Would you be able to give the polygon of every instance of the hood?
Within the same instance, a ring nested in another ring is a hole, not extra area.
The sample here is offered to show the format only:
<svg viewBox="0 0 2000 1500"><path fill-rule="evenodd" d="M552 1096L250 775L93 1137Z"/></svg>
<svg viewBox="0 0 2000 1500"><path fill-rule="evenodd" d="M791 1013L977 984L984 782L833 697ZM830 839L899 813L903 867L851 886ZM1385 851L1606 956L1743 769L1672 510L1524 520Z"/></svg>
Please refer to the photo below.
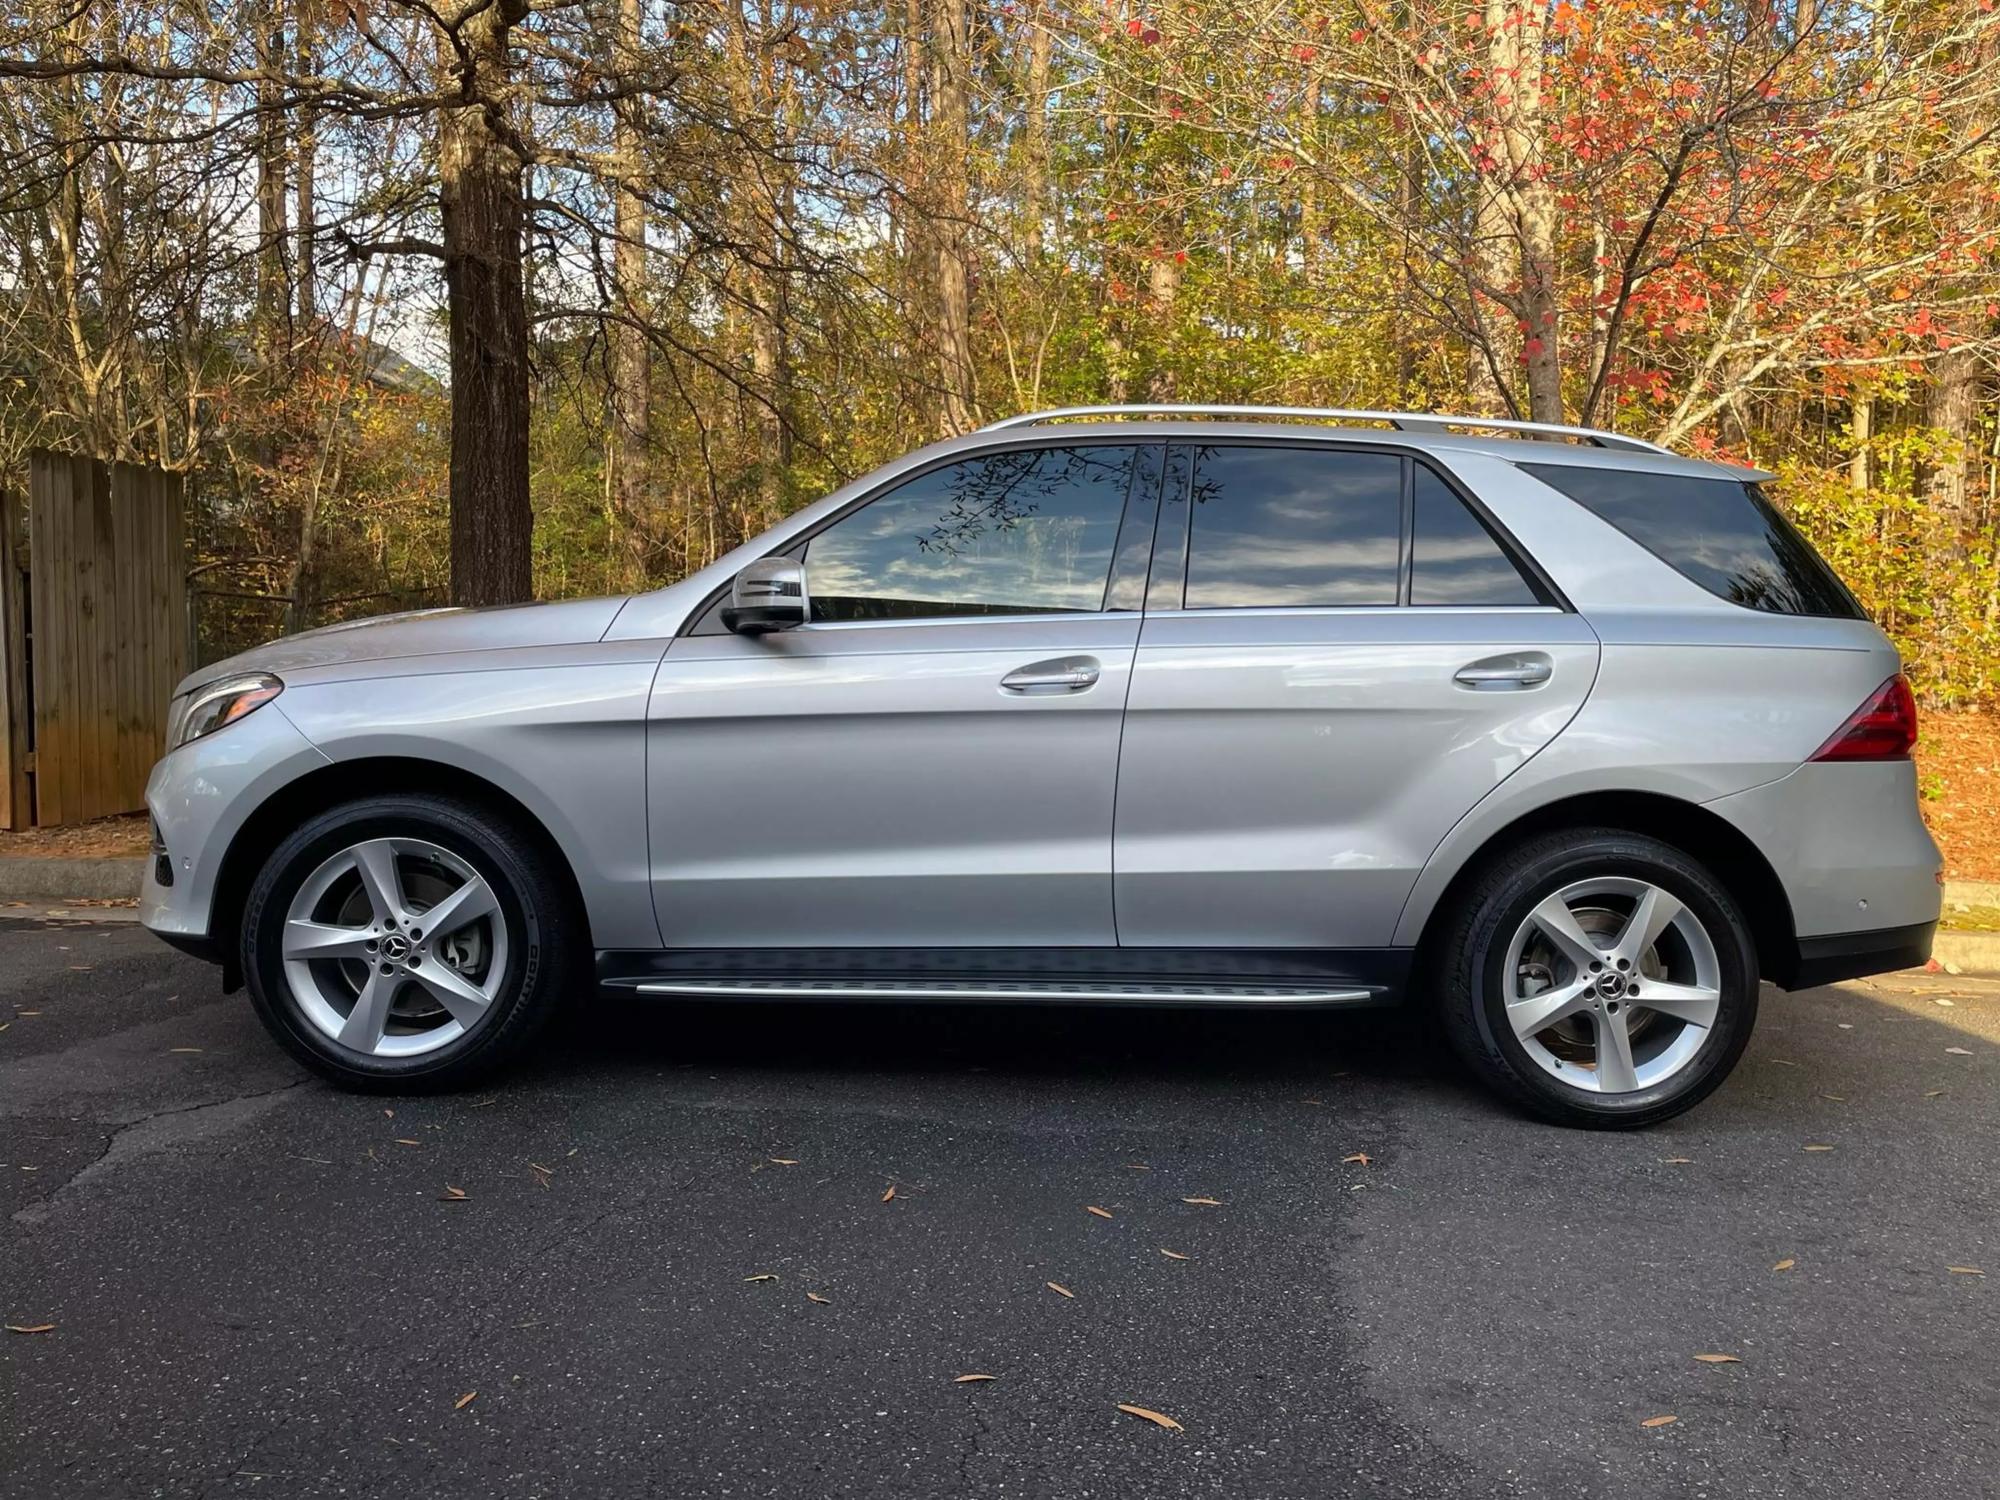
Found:
<svg viewBox="0 0 2000 1500"><path fill-rule="evenodd" d="M601 640L626 599L622 596L491 608L440 608L406 612L337 624L282 638L204 667L184 679L174 691L177 696L218 677L248 672L272 672L282 677L288 672L405 657L543 646L585 644Z"/></svg>

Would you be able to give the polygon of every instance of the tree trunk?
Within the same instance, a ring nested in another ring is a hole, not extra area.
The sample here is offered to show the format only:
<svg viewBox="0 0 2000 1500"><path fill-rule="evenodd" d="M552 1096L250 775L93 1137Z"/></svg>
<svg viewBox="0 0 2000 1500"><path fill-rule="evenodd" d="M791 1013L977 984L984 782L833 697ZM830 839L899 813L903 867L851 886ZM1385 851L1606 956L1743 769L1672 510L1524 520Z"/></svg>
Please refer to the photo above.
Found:
<svg viewBox="0 0 2000 1500"><path fill-rule="evenodd" d="M527 15L527 0L469 0L458 34L467 53L468 76L458 79L466 103L441 111L439 160L444 258L450 328L451 416L450 495L451 599L457 605L485 605L525 601L532 593L528 434L529 406L528 326L523 279L523 162L512 142L495 132L508 118L510 32Z"/></svg>
<svg viewBox="0 0 2000 1500"><path fill-rule="evenodd" d="M1181 280L1182 267L1175 255L1175 246L1166 246L1156 255L1148 268L1147 287L1148 307L1154 321L1153 337L1149 341L1153 347L1153 367L1148 377L1146 395L1150 401L1171 402L1176 398L1177 386L1174 370L1165 355L1171 344L1172 321Z"/></svg>
<svg viewBox="0 0 2000 1500"><path fill-rule="evenodd" d="M310 106L298 106L294 147L295 199L295 296L298 324L305 329L316 317L316 248L314 238L316 219L316 113ZM296 70L301 77L313 77L316 65L316 25L315 0L298 0L295 23Z"/></svg>
<svg viewBox="0 0 2000 1500"><path fill-rule="evenodd" d="M288 288L287 167L288 123L285 117L283 77L289 62L284 33L282 0L266 0L259 33L257 202L258 220L256 340L259 354L267 366L275 365L286 342L285 327L291 309Z"/></svg>
<svg viewBox="0 0 2000 1500"><path fill-rule="evenodd" d="M1506 153L1510 204L1518 233L1523 352L1531 420L1560 423L1564 419L1559 342L1555 197L1546 175L1543 80L1546 10L1537 0L1509 0L1507 21L1493 38L1493 73Z"/></svg>
<svg viewBox="0 0 2000 1500"><path fill-rule="evenodd" d="M1044 247L1044 224L1047 214L1049 154L1047 113L1052 52L1052 20L1045 5L1038 3L1031 10L1028 23L1030 28L1024 149L1023 188L1026 250L1031 261L1040 261Z"/></svg>
<svg viewBox="0 0 2000 1500"><path fill-rule="evenodd" d="M1941 434L1951 446L1929 467L1926 478L1927 524L1940 552L1947 557L1962 557L1978 522L1971 483L1973 434L1977 406L1980 362L1977 352L1962 345L1943 354L1932 366L1932 380L1927 399L1927 424Z"/></svg>
<svg viewBox="0 0 2000 1500"><path fill-rule="evenodd" d="M789 403L791 376L785 318L788 304L782 208L789 196L778 180L785 169L779 149L766 149L756 130L761 125L775 132L782 117L776 82L764 72L767 53L761 26L751 16L747 0L739 0L731 21L730 89L733 111L750 153L735 172L735 233L745 248L735 277L747 307L752 381L751 398L756 434L756 474L760 524L768 525L784 514L791 434Z"/></svg>
<svg viewBox="0 0 2000 1500"><path fill-rule="evenodd" d="M969 77L971 61L966 0L934 0L931 28L932 157L937 186L931 229L936 251L936 338L942 422L947 434L963 433L976 426L970 323L970 293L966 228L969 211Z"/></svg>
<svg viewBox="0 0 2000 1500"><path fill-rule="evenodd" d="M639 100L627 98L617 104L614 145L617 179L614 186L613 321L610 332L610 455L612 506L625 525L635 528L635 541L643 546L651 531L650 420L651 348L643 323L646 282L647 213L640 180L642 143ZM622 73L635 69L641 40L642 0L618 0L615 34L615 63Z"/></svg>

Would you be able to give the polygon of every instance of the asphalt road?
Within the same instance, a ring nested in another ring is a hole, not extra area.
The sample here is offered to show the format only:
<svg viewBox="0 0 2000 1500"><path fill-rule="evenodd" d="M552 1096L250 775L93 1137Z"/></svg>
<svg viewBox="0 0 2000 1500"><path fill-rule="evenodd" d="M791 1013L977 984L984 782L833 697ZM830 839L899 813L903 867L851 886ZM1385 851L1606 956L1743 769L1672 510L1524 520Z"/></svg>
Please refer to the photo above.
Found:
<svg viewBox="0 0 2000 1500"><path fill-rule="evenodd" d="M1757 1039L1733 1082L1690 1118L1639 1136L1566 1133L1508 1115L1438 1064L1408 1025L1378 1016L606 1005L522 1073L480 1095L386 1101L343 1096L302 1077L209 971L128 926L0 922L0 1315L33 1333L0 1333L0 1494L7 1496L1104 1496L1992 1496L2000 1485L2000 985L1932 975L1767 998ZM1119 1411L1122 1402L1168 1414L1178 1432Z"/></svg>

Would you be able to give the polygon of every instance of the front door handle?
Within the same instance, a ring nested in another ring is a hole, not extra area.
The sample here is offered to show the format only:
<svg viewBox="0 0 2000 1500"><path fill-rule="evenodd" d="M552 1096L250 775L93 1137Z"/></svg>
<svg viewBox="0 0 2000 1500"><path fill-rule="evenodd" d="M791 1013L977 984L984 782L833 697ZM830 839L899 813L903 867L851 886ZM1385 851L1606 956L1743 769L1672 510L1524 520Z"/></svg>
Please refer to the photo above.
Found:
<svg viewBox="0 0 2000 1500"><path fill-rule="evenodd" d="M1467 665L1454 674L1454 681L1462 686L1482 691L1515 690L1538 686L1548 681L1552 674L1552 661L1540 652L1484 658Z"/></svg>
<svg viewBox="0 0 2000 1500"><path fill-rule="evenodd" d="M1073 656L1035 662L1016 669L1001 679L1001 687L1008 692L1024 695L1047 695L1078 692L1088 689L1098 681L1102 664L1092 656Z"/></svg>

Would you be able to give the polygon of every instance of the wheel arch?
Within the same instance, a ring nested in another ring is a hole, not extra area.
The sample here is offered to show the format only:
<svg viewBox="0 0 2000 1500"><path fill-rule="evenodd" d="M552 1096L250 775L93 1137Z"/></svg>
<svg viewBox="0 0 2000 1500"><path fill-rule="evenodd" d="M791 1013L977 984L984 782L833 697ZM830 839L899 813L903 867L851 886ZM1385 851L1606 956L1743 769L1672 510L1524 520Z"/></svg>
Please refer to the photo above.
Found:
<svg viewBox="0 0 2000 1500"><path fill-rule="evenodd" d="M273 791L247 817L230 840L217 875L207 926L211 936L225 939L217 944L224 968L224 989L231 992L242 984L237 944L225 938L237 930L251 885L272 851L302 821L341 803L384 793L429 793L479 805L503 817L536 844L556 874L589 945L589 911L577 874L558 840L530 807L491 781L456 766L414 758L379 756L332 762L309 771Z"/></svg>
<svg viewBox="0 0 2000 1500"><path fill-rule="evenodd" d="M1571 827L1611 827L1656 838L1701 861L1742 905L1756 944L1760 974L1784 986L1797 968L1799 952L1791 903L1772 864L1750 838L1718 814L1694 802L1665 794L1634 791L1601 791L1574 795L1536 807L1491 833L1459 866L1425 915L1417 946L1420 964L1426 960L1466 888L1497 855L1525 839Z"/></svg>

